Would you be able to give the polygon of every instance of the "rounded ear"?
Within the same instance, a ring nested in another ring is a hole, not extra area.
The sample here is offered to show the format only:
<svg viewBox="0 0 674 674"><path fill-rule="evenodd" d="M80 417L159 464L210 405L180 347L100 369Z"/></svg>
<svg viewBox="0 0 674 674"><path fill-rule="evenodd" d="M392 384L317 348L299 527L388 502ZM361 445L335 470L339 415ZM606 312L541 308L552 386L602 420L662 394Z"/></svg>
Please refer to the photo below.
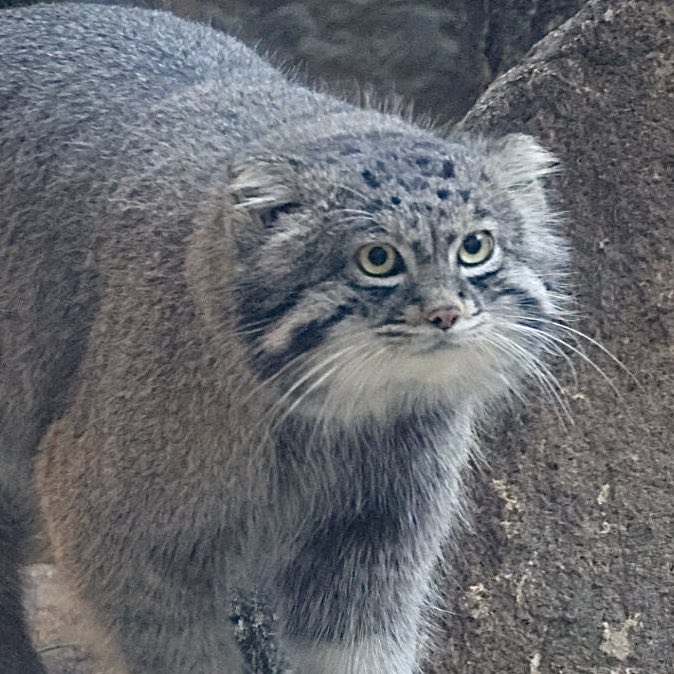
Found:
<svg viewBox="0 0 674 674"><path fill-rule="evenodd" d="M288 211L299 206L298 197L289 168L277 163L271 163L248 159L235 162L231 165L229 172L229 183L227 188L234 209L257 215L264 220L275 220L279 213Z"/></svg>
<svg viewBox="0 0 674 674"><path fill-rule="evenodd" d="M555 156L544 148L531 136L520 133L512 133L490 143L491 171L495 179L503 186L515 190L519 188L531 187L531 183L538 183L543 177L559 171L559 163Z"/></svg>
<svg viewBox="0 0 674 674"><path fill-rule="evenodd" d="M544 148L531 136L519 133L514 133L488 143L487 172L499 187L504 188L510 195L513 205L523 219L532 226L538 229L537 225L541 222L554 223L558 218L548 201L548 197L543 178L558 171L560 166L555 156Z"/></svg>

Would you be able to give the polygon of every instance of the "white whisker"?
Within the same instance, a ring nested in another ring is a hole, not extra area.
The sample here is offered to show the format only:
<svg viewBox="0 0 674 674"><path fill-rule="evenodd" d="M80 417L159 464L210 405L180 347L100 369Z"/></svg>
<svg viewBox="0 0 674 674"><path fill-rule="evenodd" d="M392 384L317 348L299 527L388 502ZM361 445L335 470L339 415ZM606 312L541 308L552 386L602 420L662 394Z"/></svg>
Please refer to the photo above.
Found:
<svg viewBox="0 0 674 674"><path fill-rule="evenodd" d="M332 215L342 215L340 214L348 215L361 216L367 219L374 220L372 213L361 209L345 208L341 209L335 209L329 212Z"/></svg>
<svg viewBox="0 0 674 674"><path fill-rule="evenodd" d="M569 406L560 393L560 391L563 395L563 390L559 382L547 366L541 360L511 339L500 333L493 333L490 337L495 347L501 346L503 351L514 357L522 359L530 368L531 373L546 392L551 396L551 400L556 403L563 412L570 424L574 424ZM564 423L564 418L559 414L560 421Z"/></svg>
<svg viewBox="0 0 674 674"><path fill-rule="evenodd" d="M368 203L370 201L366 195L359 191L353 188L342 183L336 183L335 187L342 189L347 192L348 192L355 196L364 203Z"/></svg>
<svg viewBox="0 0 674 674"><path fill-rule="evenodd" d="M624 397L613 382L606 372L585 353L576 340L577 347L550 331L544 331L537 328L519 323L506 324L507 329L516 330L522 333L528 332L532 335L532 339L539 339L557 343L560 347L566 348L576 354L603 378L617 398L623 399ZM581 331L573 329L560 322L544 319L535 318L534 320L569 332L575 337L585 338L588 342L596 346L633 379L637 385L642 386L633 374L620 360L604 347ZM577 381L574 373L574 380Z"/></svg>
<svg viewBox="0 0 674 674"><path fill-rule="evenodd" d="M571 334L576 337L582 339L591 344L598 349L612 361L624 372L630 377L639 388L643 388L638 379L630 369L614 354L599 342L582 331L571 327L563 322L534 316L532 320L548 325ZM521 320L521 317L515 316L502 316L513 321ZM576 350L572 349L579 355L583 355L591 362L585 353L581 349ZM597 369L599 369L597 365L592 362L593 366ZM566 342L563 343L570 348L572 347ZM606 377L605 372L602 376Z"/></svg>
<svg viewBox="0 0 674 674"><path fill-rule="evenodd" d="M269 433L286 419L302 400L306 399L307 395L315 390L316 387L313 382L308 384L308 390L303 392L290 406L290 410L284 410L285 405L290 399L295 391L306 383L310 382L313 376L319 377L322 383L324 380L322 373L326 367L347 355L358 351L367 346L362 344L360 345L350 345L324 358L318 364L302 374L285 392L274 404L273 408L269 411L270 423L267 428ZM339 363L330 369L331 374L340 367ZM275 416L283 411L280 417Z"/></svg>
<svg viewBox="0 0 674 674"><path fill-rule="evenodd" d="M524 325L510 323L503 326L504 329L525 335L525 337L529 342L533 333L535 340L543 340L539 344L540 348L547 353L554 356L558 356L564 359L571 373L574 390L579 387L576 368L572 360L562 347L566 347L573 351L573 348L565 341L553 334Z"/></svg>

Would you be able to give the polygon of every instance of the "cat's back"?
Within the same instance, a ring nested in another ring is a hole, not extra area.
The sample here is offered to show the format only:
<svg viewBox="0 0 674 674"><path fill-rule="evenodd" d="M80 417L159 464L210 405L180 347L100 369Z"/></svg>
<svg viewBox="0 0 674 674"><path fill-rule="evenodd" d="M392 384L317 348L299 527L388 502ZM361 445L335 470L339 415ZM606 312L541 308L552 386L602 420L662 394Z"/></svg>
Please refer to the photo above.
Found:
<svg viewBox="0 0 674 674"><path fill-rule="evenodd" d="M2 182L29 183L38 163L45 174L45 187L51 191L72 185L75 169L86 164L89 183L111 182L125 177L114 172L141 173L152 161L152 152L160 149L165 160L185 146L195 150L200 142L204 147L193 160L207 162L215 145L220 157L237 144L254 139L275 118L275 96L288 85L283 76L238 41L204 26L181 20L167 13L130 8L64 4L5 10L0 15L0 141L4 167L11 172ZM256 107L250 103L256 90L267 105Z"/></svg>
<svg viewBox="0 0 674 674"><path fill-rule="evenodd" d="M81 248L104 246L122 227L127 233L132 225L127 207L134 207L138 216L134 231L142 237L144 228L155 226L149 221L163 216L162 227L166 232L187 226L194 209L204 202L204 192L225 173L232 156L282 124L290 124L302 117L320 117L327 105L339 105L294 83L237 40L205 26L177 18L169 13L134 8L79 4L57 4L0 11L0 169L0 253L40 257L47 246L58 251L61 240L78 241ZM137 251L140 241L133 241L132 250Z"/></svg>
<svg viewBox="0 0 674 674"><path fill-rule="evenodd" d="M130 125L138 111L164 102L172 95L206 83L217 84L221 96L229 90L243 90L271 84L277 86L284 80L280 74L236 39L195 23L179 19L168 13L141 9L82 4L57 4L3 10L0 14L0 54L3 66L0 76L0 111L3 121L21 115L29 123L39 116L60 122L83 123L95 117L100 131L107 115L115 115L117 121L125 119ZM9 130L3 126L3 135Z"/></svg>
<svg viewBox="0 0 674 674"><path fill-rule="evenodd" d="M289 108L300 111L316 98L287 79L237 40L162 12L94 5L62 4L0 11L0 371L0 452L36 443L35 431L62 412L68 390L87 347L91 327L105 296L131 276L125 269L142 270L146 262L172 265L159 272L171 275L179 266L196 212L238 148L256 140Z"/></svg>

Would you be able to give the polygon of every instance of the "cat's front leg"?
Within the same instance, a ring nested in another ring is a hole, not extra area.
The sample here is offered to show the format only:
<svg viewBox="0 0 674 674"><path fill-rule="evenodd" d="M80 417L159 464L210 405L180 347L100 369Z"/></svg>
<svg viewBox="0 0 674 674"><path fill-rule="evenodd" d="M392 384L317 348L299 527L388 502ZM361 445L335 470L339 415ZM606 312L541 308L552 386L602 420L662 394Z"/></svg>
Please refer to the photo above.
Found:
<svg viewBox="0 0 674 674"><path fill-rule="evenodd" d="M391 636L371 636L353 643L334 641L315 641L295 639L284 642L285 651L290 662L292 674L411 674L419 672L417 664L417 648L414 640L405 639L397 639Z"/></svg>
<svg viewBox="0 0 674 674"><path fill-rule="evenodd" d="M422 614L428 595L436 553L435 547L412 537L399 537L400 524L370 513L346 522L335 519L320 526L303 543L275 580L277 591L274 608L279 617L281 646L287 657L293 674L413 674L419 671L417 663L423 620Z"/></svg>

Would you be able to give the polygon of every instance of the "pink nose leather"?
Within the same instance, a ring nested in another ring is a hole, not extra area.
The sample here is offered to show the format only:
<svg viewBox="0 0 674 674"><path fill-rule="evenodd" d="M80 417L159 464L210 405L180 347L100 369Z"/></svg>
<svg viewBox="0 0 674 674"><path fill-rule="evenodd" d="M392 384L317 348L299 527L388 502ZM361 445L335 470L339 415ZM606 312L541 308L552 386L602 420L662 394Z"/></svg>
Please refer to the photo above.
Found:
<svg viewBox="0 0 674 674"><path fill-rule="evenodd" d="M458 321L462 314L461 310L455 306L448 306L444 307L440 307L431 311L426 314L426 320L435 327L444 331L448 330Z"/></svg>

